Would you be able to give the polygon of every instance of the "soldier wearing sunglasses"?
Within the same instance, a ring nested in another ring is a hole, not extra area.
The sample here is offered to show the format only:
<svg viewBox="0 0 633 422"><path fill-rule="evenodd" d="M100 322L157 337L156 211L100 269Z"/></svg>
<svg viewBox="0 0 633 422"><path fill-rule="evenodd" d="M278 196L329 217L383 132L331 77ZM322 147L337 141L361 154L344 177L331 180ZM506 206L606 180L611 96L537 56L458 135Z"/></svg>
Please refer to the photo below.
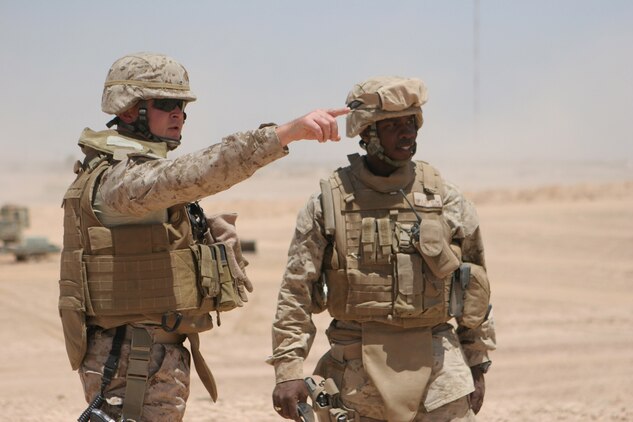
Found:
<svg viewBox="0 0 633 422"><path fill-rule="evenodd" d="M115 116L107 125L111 129L97 132L85 128L78 142L86 158L75 165L76 178L64 196L64 247L61 260L59 305L68 356L73 369L78 370L89 405L80 420L182 421L189 392L190 359L213 400L217 398L215 382L199 350L199 333L212 329L214 315L242 306L252 288L246 274L232 214L206 217L195 201L227 189L250 176L258 169L288 154L287 144L296 140L339 141L336 117L347 113L347 109L317 110L282 125L270 125L232 135L205 149L171 160L166 158L168 152L178 147L186 117L185 107L197 98L190 89L187 71L180 63L165 55L141 53L121 57L109 70L103 90L102 111ZM189 349L182 344L189 339Z"/></svg>

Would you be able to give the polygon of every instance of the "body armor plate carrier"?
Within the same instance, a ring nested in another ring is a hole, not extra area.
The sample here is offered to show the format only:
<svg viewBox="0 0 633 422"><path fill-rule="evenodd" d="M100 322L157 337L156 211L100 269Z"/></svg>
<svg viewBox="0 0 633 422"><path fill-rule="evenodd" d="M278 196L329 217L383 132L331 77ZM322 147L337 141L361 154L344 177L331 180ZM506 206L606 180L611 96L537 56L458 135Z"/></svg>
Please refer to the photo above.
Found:
<svg viewBox="0 0 633 422"><path fill-rule="evenodd" d="M103 227L92 209L93 196L100 177L110 165L111 155L102 155L100 162L77 169L78 176L64 196L64 236L61 263L59 307L69 359L73 369L77 369L83 360L87 344L87 325L94 325L107 329L126 324L139 322L160 325L167 331L183 334L192 334L212 329L211 311L227 311L242 305L246 298L241 279L234 277L236 258L233 249L222 243L214 243L211 234L207 235L208 242L200 243L194 239L186 205L179 205L167 209L168 221L162 224L126 225L111 228Z"/></svg>
<svg viewBox="0 0 633 422"><path fill-rule="evenodd" d="M322 201L326 231L333 239L324 259L324 272L327 289L327 308L334 319L342 320L375 321L407 327L431 327L447 321L450 317L448 311L452 274L459 266L459 260L451 248L451 231L442 213L443 182L436 170L425 162L415 162L415 177L401 192L381 193L364 185L355 175L355 168L363 164L358 156L350 156L351 166L338 170L322 185Z"/></svg>

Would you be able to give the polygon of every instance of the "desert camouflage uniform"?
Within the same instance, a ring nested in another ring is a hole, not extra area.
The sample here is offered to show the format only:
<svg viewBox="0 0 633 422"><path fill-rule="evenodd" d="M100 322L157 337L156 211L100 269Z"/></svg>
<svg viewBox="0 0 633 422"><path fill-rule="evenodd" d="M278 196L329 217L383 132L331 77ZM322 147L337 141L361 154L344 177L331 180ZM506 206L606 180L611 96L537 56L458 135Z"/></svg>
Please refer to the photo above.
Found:
<svg viewBox="0 0 633 422"><path fill-rule="evenodd" d="M310 350L317 330L311 319L313 304L313 284L320 279L325 249L329 242L324 233L324 218L319 194L314 194L298 215L294 237L289 248L287 266L279 293L277 312L273 324L273 354L267 362L275 366L276 383L303 378L303 362ZM494 320L490 314L490 318L475 330L460 328L458 335L452 324L444 324L433 329L433 346L434 362L430 379L416 421L463 421L474 420L474 415L469 405L468 396L474 389L470 367L490 360L486 352L495 348ZM443 213L451 228L453 238L462 240L463 261L485 266L483 245L479 230L478 218L474 208L452 184L446 183ZM362 359L352 359L347 361L342 383L339 387L344 405L360 413L362 421L384 420L384 405L380 395L363 368ZM352 321L334 321L332 326L361 336L360 324Z"/></svg>
<svg viewBox="0 0 633 422"><path fill-rule="evenodd" d="M189 392L190 378L190 353L180 342L179 344L153 344L150 353L149 376L144 400L143 413L143 419L149 421L171 421L182 420ZM109 355L115 330L108 330L94 329L89 335L87 352L79 371L80 378L83 385L86 401L90 402L100 391L104 365ZM107 414L116 419L120 418L126 385L126 378L130 345L129 336L122 346L118 370L115 376L107 389L106 401L101 407ZM151 334L157 328L145 326Z"/></svg>
<svg viewBox="0 0 633 422"><path fill-rule="evenodd" d="M132 159L114 166L104 174L97 194L103 202L103 213L128 216L144 216L148 213L166 209L172 205L194 201L223 191L251 176L256 170L287 154L287 149L283 148L279 142L274 127L270 126L253 131L240 132L225 138L219 143L205 149L185 155L173 160L154 160Z"/></svg>
<svg viewBox="0 0 633 422"><path fill-rule="evenodd" d="M115 163L104 173L94 197L93 209L103 225L109 227L125 224L142 224L166 222L168 206L190 202L222 191L246 179L261 167L287 154L287 149L282 147L273 127L265 127L258 130L238 133L227 137L220 143L199 151L172 160L143 157L131 157ZM148 385L144 398L143 421L182 421L189 392L189 352L181 342L174 344L153 344L151 351ZM103 372L103 365L110 352L115 329L103 330L93 325L89 330L88 349L79 371L87 402L91 400L99 393ZM128 337L123 345L118 370L105 395L107 403L102 407L111 417L120 417L124 392L130 341ZM151 335L156 327L140 324L133 325L147 327Z"/></svg>

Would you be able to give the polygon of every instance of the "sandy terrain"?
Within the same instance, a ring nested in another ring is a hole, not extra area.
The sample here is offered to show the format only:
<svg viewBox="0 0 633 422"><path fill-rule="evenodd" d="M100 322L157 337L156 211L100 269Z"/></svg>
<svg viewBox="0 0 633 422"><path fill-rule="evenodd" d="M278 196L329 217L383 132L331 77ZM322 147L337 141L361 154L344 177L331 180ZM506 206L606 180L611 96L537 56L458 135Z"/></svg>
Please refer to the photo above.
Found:
<svg viewBox="0 0 633 422"><path fill-rule="evenodd" d="M492 356L494 364L487 378L487 393L480 421L633 421L633 207L633 182L613 182L606 184L581 184L515 189L477 190L468 194L478 205L485 242L497 325L498 349ZM244 238L256 240L258 252L250 255L249 273L257 288L243 311L222 314L222 326L202 336L202 350L219 384L220 400L213 405L195 373L185 421L280 421L272 409L273 370L263 362L270 351L270 326L278 287L297 211L318 184L315 176L302 184L296 180L284 180L276 189L262 194L262 181L248 182L229 194L202 203L208 213L230 210L239 212L238 226ZM77 374L71 371L65 353L57 306L58 254L37 262L18 264L9 256L0 254L0 330L5 346L0 348L0 421L74 421L86 406ZM21 201L31 207L32 225L28 234L47 236L56 243L61 243L61 213L59 201L69 177L52 177L38 190L1 190L2 202ZM317 339L305 371L309 371L326 346L322 332ZM320 327L326 327L329 318L320 315L315 319ZM36 186L26 179L24 186Z"/></svg>

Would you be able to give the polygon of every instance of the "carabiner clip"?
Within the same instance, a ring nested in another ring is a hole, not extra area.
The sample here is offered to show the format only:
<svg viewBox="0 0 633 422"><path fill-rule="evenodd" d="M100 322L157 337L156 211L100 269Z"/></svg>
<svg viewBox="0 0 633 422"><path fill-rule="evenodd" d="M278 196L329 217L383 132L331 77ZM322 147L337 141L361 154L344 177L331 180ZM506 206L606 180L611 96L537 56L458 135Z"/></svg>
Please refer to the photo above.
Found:
<svg viewBox="0 0 633 422"><path fill-rule="evenodd" d="M181 313L177 312L175 313L176 317L173 326L169 327L167 324L167 320L169 316L169 313L164 313L162 316L161 323L161 327L164 331L168 332L172 332L176 330L179 326L182 320L183 315Z"/></svg>

